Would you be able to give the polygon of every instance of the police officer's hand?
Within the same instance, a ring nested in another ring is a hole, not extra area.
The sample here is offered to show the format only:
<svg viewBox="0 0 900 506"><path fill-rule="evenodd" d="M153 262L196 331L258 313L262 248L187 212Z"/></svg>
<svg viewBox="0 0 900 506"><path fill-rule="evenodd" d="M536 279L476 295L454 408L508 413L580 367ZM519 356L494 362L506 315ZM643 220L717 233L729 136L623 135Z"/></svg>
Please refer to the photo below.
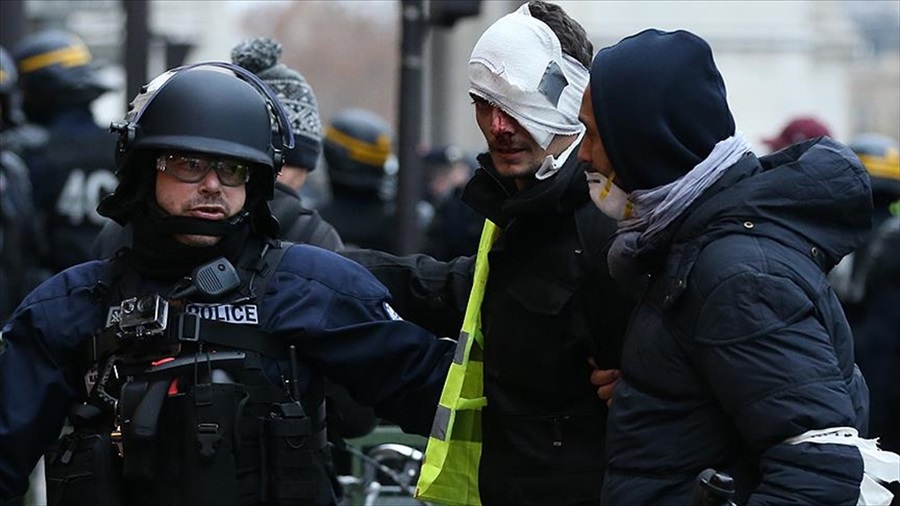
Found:
<svg viewBox="0 0 900 506"><path fill-rule="evenodd" d="M588 362L594 369L591 374L590 379L591 383L597 387L597 393L598 397L606 402L607 406L611 405L614 391L616 383L621 374L620 370L616 369L608 369L602 370L598 369L593 359L589 357Z"/></svg>

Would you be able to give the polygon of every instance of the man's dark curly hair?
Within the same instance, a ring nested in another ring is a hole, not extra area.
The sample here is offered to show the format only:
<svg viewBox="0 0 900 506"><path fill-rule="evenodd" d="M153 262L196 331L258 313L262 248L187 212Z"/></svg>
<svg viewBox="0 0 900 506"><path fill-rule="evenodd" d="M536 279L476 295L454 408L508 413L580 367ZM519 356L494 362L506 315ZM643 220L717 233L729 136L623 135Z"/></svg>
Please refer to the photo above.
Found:
<svg viewBox="0 0 900 506"><path fill-rule="evenodd" d="M527 5L532 16L548 25L560 41L563 52L580 62L586 68L590 68L593 54L593 46L587 36L585 29L576 21L566 14L564 10L557 5L539 0L532 0Z"/></svg>

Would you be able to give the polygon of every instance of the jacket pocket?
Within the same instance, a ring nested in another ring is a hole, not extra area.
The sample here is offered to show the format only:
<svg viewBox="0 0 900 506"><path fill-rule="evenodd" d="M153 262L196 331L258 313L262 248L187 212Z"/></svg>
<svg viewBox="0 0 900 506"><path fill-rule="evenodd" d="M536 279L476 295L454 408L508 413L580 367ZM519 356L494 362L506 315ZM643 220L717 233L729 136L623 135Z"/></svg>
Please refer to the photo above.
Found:
<svg viewBox="0 0 900 506"><path fill-rule="evenodd" d="M542 315L559 315L574 293L574 287L566 285L552 278L532 273L522 273L510 281L507 291L510 297L521 305L527 311Z"/></svg>
<svg viewBox="0 0 900 506"><path fill-rule="evenodd" d="M574 335L572 322L568 317L568 305L573 295L572 289L550 279L534 275L522 275L511 281L502 299L490 300L486 302L492 314L485 322L485 363L487 375L502 383L515 385L550 396L560 395L560 389L568 389L569 394L577 375L583 385L587 385L587 353L581 338Z"/></svg>

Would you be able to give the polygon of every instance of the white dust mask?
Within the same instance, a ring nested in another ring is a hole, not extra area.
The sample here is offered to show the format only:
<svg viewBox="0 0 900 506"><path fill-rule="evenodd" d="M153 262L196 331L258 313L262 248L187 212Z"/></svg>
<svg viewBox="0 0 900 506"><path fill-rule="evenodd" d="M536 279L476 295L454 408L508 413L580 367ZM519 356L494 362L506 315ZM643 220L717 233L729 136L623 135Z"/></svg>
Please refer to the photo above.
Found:
<svg viewBox="0 0 900 506"><path fill-rule="evenodd" d="M598 172L586 172L590 196L597 208L601 210L604 214L617 221L621 221L630 218L634 213L634 206L630 199L630 195L613 183L615 175L614 171L609 177L604 176Z"/></svg>

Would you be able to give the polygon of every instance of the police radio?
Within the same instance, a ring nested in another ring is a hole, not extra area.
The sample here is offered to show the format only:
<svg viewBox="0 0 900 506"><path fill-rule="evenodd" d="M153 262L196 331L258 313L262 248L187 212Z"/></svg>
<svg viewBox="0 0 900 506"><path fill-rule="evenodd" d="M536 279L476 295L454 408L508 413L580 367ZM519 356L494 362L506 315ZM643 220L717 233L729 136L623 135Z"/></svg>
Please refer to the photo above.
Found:
<svg viewBox="0 0 900 506"><path fill-rule="evenodd" d="M214 299L234 290L240 286L240 278L234 266L225 257L219 257L195 269L191 275L166 298L156 294L126 299L120 303L121 313L117 335L120 340L134 344L151 341L163 341L168 327L170 300L192 297L200 299Z"/></svg>

